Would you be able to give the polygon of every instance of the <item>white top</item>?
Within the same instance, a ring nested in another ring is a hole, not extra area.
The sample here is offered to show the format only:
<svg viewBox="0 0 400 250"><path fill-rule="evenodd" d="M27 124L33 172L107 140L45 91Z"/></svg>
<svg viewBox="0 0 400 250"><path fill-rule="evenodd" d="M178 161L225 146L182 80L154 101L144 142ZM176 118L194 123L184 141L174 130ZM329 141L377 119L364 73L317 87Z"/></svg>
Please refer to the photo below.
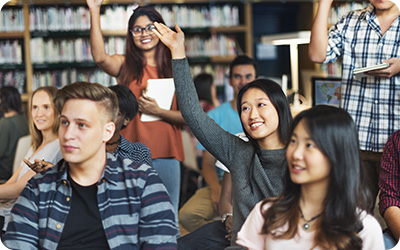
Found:
<svg viewBox="0 0 400 250"><path fill-rule="evenodd" d="M30 147L27 153L23 159L28 159L33 164L35 159L44 160L53 164L55 164L63 158L60 148L59 139L57 139L47 144L39 151L33 156L34 151L32 147ZM10 200L0 200L0 215L4 215L4 225L3 230L6 230L10 217L10 213L13 206L16 200L12 199ZM30 168L22 161L20 165L21 166L21 170L17 179L19 180Z"/></svg>
<svg viewBox="0 0 400 250"><path fill-rule="evenodd" d="M310 250L314 242L315 231L307 232L299 225L297 234L291 239L274 239L269 235L262 235L260 234L264 221L260 208L262 201L256 205L247 218L238 234L237 244L244 246L250 250L275 249L283 249ZM363 249L385 250L381 227L375 218L364 211L360 214L364 228L359 234L363 242ZM266 211L271 205L267 204L263 207L263 211ZM279 231L287 230L288 224L287 224L281 229L276 229ZM319 247L315 247L314 250L319 250Z"/></svg>

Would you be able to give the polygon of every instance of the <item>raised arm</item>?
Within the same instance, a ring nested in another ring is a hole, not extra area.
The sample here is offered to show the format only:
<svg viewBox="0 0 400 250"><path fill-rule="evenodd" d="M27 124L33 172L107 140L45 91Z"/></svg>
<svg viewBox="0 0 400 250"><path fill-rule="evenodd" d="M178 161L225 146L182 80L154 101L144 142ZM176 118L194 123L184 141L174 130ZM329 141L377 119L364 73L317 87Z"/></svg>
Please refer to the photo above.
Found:
<svg viewBox="0 0 400 250"><path fill-rule="evenodd" d="M112 76L116 77L119 73L122 65L124 61L124 55L113 55L111 56L106 53L105 48L104 42L101 30L100 19L100 7L103 0L86 0L91 16L90 20L91 24L90 33L90 41L91 51L93 59L96 63L103 71Z"/></svg>
<svg viewBox="0 0 400 250"><path fill-rule="evenodd" d="M312 26L309 47L309 57L312 62L320 63L324 61L326 57L326 52L328 44L328 19L330 10L333 0L320 0L318 8L317 13Z"/></svg>
<svg viewBox="0 0 400 250"><path fill-rule="evenodd" d="M176 33L168 27L162 24L154 23L157 29L154 33L159 37L161 41L171 50L172 58L173 73L177 98L182 115L189 127L199 141L205 148L209 152L226 166L230 167L234 157L238 155L238 151L243 151L243 147L237 147L239 145L243 146L244 142L236 136L229 133L224 130L209 117L203 110L199 102L188 63L185 57L184 39L184 35L181 29L175 25Z"/></svg>

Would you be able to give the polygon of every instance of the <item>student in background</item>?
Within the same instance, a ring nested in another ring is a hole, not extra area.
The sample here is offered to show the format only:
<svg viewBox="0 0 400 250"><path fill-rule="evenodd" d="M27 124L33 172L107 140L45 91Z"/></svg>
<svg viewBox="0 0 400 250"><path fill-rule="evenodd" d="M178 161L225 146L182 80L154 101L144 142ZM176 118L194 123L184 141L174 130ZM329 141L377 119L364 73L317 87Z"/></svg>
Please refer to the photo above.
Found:
<svg viewBox="0 0 400 250"><path fill-rule="evenodd" d="M246 220L238 235L237 243L250 250L269 249L326 249L347 250L372 249L376 250L384 249L381 227L377 221L372 215L368 214L369 199L368 191L365 187L364 173L362 169L356 127L350 115L344 110L330 106L320 105L302 112L295 117L291 127L291 137L287 147L288 171L286 175L285 187L282 196L275 198L268 198L256 205Z"/></svg>
<svg viewBox="0 0 400 250"><path fill-rule="evenodd" d="M26 118L21 114L22 112L21 99L20 94L17 89L11 86L5 86L0 89L0 109L3 113L4 117L0 118L0 183L3 183L9 179L12 175L13 168L13 164L16 148L19 138L28 134L29 132L28 124Z"/></svg>
<svg viewBox="0 0 400 250"><path fill-rule="evenodd" d="M184 35L181 29L176 25L176 33L165 25L155 22L157 28L155 32L162 42L171 49L174 80L180 109L189 127L204 147L231 171L233 200L233 212L232 243L236 243L236 234L253 207L261 200L266 197L273 197L279 195L283 189L283 178L287 168L287 163L285 155L285 146L288 140L289 125L292 119L289 104L279 84L267 79L258 79L242 87L238 93L237 102L237 108L245 134L249 138L249 142L245 142L236 136L225 131L203 112L196 98L196 94L184 48ZM206 242L193 238L189 234L178 239L178 248L183 249L208 249L203 246L207 243L216 245L215 242ZM219 239L220 249L230 244L223 235L223 240Z"/></svg>
<svg viewBox="0 0 400 250"><path fill-rule="evenodd" d="M111 153L115 156L117 154L124 158L128 158L135 162L140 163L144 163L152 167L152 160L150 151L147 146L141 143L137 142L130 142L123 137L120 133L121 130L125 129L138 112L138 104L135 96L129 88L123 85L115 85L110 87L109 87L117 96L119 109L117 118L115 123L116 129L114 134L112 138L106 143L106 147L107 151Z"/></svg>
<svg viewBox="0 0 400 250"><path fill-rule="evenodd" d="M115 122L118 112L118 102L115 93L108 88L96 83L78 82L66 86L58 92L55 102L60 112L60 122L59 137L61 149L64 159L42 175L36 175L30 180L12 209L10 222L3 240L4 245L11 249L41 249L45 250L66 249L176 249L176 240L177 230L172 206L166 190L154 169L150 166L106 153L106 143L115 133Z"/></svg>
<svg viewBox="0 0 400 250"><path fill-rule="evenodd" d="M162 119L150 122L142 122L139 115L135 117L121 133L128 141L144 143L150 149L153 160L153 165L168 190L177 215L179 201L180 187L180 163L183 159L183 148L180 127L184 122L174 97L170 111L161 109L153 98L142 96L143 91L147 88L147 80L172 77L171 60L171 54L167 47L160 42L157 36L153 32L154 28L153 21L164 23L160 14L151 6L142 6L135 9L129 20L126 38L126 50L124 55L109 55L105 52L105 48L100 26L100 9L102 0L87 0L91 18L90 40L92 56L97 65L106 73L117 78L119 83L129 87L138 99L140 113L153 115Z"/></svg>
<svg viewBox="0 0 400 250"><path fill-rule="evenodd" d="M344 16L328 31L328 19L333 0L320 0L312 28L309 49L309 56L311 61L321 63L333 62L341 57L342 65L341 106L351 115L355 122L360 140L360 146L363 165L366 170L368 181L368 187L371 191L371 210L373 210L378 191L379 167L383 149L388 138L394 131L400 128L400 73L400 49L399 44L400 12L397 6L390 0L370 0L370 5L362 10L353 11ZM367 72L367 77L357 78L353 75L354 69L379 64L386 61L390 66L385 69Z"/></svg>
<svg viewBox="0 0 400 250"><path fill-rule="evenodd" d="M217 207L221 194L221 183L223 171L215 166L217 159L211 154L199 143L197 148L202 150L202 173L208 186L198 190L182 207L179 212L179 222L184 232L190 233L203 226L219 218ZM245 55L239 55L231 63L229 67L229 76L228 81L234 92L233 99L224 103L208 112L209 117L213 119L222 129L234 135L243 131L236 105L237 94L241 88L250 82L256 79L258 70L254 60ZM194 83L197 91L196 82L196 78L194 78Z"/></svg>
<svg viewBox="0 0 400 250"><path fill-rule="evenodd" d="M380 213L384 219L388 227L384 233L385 249L392 249L398 242L400 238L400 130L392 134L387 141L382 157L380 171L379 186L381 191L379 197L379 207Z"/></svg>
<svg viewBox="0 0 400 250"><path fill-rule="evenodd" d="M55 107L53 100L57 93L57 89L53 87L42 87L35 90L32 95L29 102L29 128L32 139L32 144L24 158L29 163L35 163L35 160L45 161L54 165L60 160L62 159L58 136L59 120L59 113ZM25 163L21 161L21 164L8 181L0 186L0 199L2 199L2 203L0 206L0 210L5 219L4 222L4 232L6 230L10 215L10 212L13 205L29 179L37 173L33 170ZM39 167L37 171L42 171L44 168Z"/></svg>

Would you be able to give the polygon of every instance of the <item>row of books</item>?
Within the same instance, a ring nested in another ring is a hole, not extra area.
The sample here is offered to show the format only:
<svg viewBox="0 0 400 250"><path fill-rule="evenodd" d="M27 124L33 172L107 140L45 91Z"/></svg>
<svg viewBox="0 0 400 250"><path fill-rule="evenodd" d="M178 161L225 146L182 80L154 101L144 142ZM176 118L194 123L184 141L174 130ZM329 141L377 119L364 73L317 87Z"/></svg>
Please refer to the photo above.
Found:
<svg viewBox="0 0 400 250"><path fill-rule="evenodd" d="M168 6L156 5L155 7L160 13L164 19L165 23L172 28L176 23L181 27L190 27L194 28L199 27L228 27L235 26L239 25L239 9L237 6L233 6L229 4L219 6L215 5L204 6L200 7L189 7L182 5L176 5Z"/></svg>
<svg viewBox="0 0 400 250"><path fill-rule="evenodd" d="M321 71L325 72L328 76L331 76L340 77L342 72L342 66L341 62L337 61L333 63L323 64L321 64Z"/></svg>
<svg viewBox="0 0 400 250"><path fill-rule="evenodd" d="M22 54L21 41L19 40L0 40L0 64L21 64L22 62Z"/></svg>
<svg viewBox="0 0 400 250"><path fill-rule="evenodd" d="M23 14L22 9L10 8L2 8L0 12L0 32L20 32L24 31L24 18Z"/></svg>
<svg viewBox="0 0 400 250"><path fill-rule="evenodd" d="M363 2L350 2L337 5L333 5L330 11L330 15L327 23L334 24L338 21L346 14L351 11L365 9L369 4L368 0Z"/></svg>
<svg viewBox="0 0 400 250"><path fill-rule="evenodd" d="M58 70L39 72L33 73L33 88L34 90L40 87L45 86L53 86L57 88L61 88L71 83L79 81L95 82L107 86L109 86L117 84L116 78L112 77L104 72L98 69L93 70L79 70L74 68L72 69Z"/></svg>
<svg viewBox="0 0 400 250"><path fill-rule="evenodd" d="M49 63L72 62L84 62L93 61L91 53L90 42L89 38L63 39L50 39L39 37L31 39L30 47L31 45L31 57L32 63ZM125 47L125 39L118 37L110 37L105 40L105 44L106 52L110 54L123 54Z"/></svg>
<svg viewBox="0 0 400 250"><path fill-rule="evenodd" d="M0 71L0 88L4 86L13 86L17 88L20 94L21 93L25 93L25 80L26 78L25 71L15 70L11 71Z"/></svg>
<svg viewBox="0 0 400 250"><path fill-rule="evenodd" d="M186 53L188 57L192 57L207 56L209 57L214 56L229 56L236 55L238 51L236 43L236 39L233 37L226 36L222 34L212 34L210 38L205 39L204 37L196 36L190 37L186 39L185 44Z"/></svg>
<svg viewBox="0 0 400 250"><path fill-rule="evenodd" d="M229 65L222 65L216 64L218 65L204 64L202 65L198 64L200 65L194 65L190 67L190 70L193 77L201 73L208 73L212 75L213 75L214 80L214 84L217 86L224 86L224 84L226 80L229 73Z"/></svg>

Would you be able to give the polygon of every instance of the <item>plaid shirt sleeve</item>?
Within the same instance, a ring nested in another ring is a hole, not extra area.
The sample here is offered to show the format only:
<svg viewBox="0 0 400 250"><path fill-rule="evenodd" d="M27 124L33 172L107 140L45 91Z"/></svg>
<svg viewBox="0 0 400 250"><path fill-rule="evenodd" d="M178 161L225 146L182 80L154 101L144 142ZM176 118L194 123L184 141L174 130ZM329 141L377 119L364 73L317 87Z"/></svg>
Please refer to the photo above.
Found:
<svg viewBox="0 0 400 250"><path fill-rule="evenodd" d="M382 157L381 161L379 183L379 187L381 191L379 198L379 209L382 216L383 216L387 208L394 206L400 207L400 163L399 159L400 153L400 130L392 134L389 138L386 144Z"/></svg>

